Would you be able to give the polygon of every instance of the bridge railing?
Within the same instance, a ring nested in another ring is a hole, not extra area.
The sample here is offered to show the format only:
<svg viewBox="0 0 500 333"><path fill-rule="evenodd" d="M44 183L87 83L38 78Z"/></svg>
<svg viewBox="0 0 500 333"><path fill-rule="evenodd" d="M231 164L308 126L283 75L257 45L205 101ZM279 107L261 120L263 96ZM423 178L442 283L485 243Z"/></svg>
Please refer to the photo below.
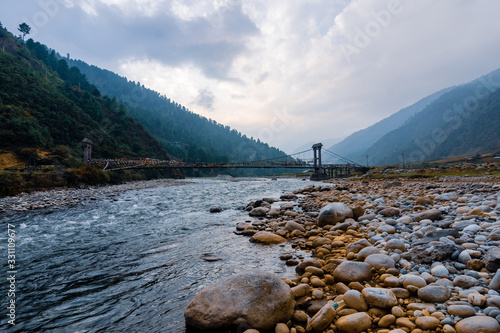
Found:
<svg viewBox="0 0 500 333"><path fill-rule="evenodd" d="M289 161L285 162L271 161L243 162L239 163L193 163L171 160L151 159L148 158L144 159L94 159L90 162L92 166L106 170L133 169L156 168L310 168L312 166L305 162Z"/></svg>

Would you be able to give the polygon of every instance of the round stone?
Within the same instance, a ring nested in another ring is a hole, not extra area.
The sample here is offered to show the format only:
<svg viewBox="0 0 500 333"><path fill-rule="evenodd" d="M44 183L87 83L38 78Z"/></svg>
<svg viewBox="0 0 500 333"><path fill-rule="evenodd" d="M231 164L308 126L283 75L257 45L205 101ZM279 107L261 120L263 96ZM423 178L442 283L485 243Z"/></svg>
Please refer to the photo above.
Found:
<svg viewBox="0 0 500 333"><path fill-rule="evenodd" d="M431 274L438 277L442 278L443 277L447 277L449 276L449 272L447 268L443 265L437 265L431 269Z"/></svg>
<svg viewBox="0 0 500 333"><path fill-rule="evenodd" d="M444 302L450 298L451 294L450 290L447 287L435 284L432 284L421 288L418 291L418 297L422 300L426 302L431 302L435 303Z"/></svg>
<svg viewBox="0 0 500 333"><path fill-rule="evenodd" d="M400 284L399 278L398 278L394 276L389 276L391 277L387 277L384 281L384 285L388 287L400 287L401 283Z"/></svg>
<svg viewBox="0 0 500 333"><path fill-rule="evenodd" d="M195 328L209 330L223 329L235 325L243 329L252 328L264 331L274 328L277 323L286 322L291 319L294 311L295 300L291 289L284 281L274 274L257 270L253 270L228 277L213 284L200 291L189 303L184 313L186 324Z"/></svg>
<svg viewBox="0 0 500 333"><path fill-rule="evenodd" d="M320 289L314 289L312 292L312 297L315 299L322 299L324 296L324 294L322 290Z"/></svg>
<svg viewBox="0 0 500 333"><path fill-rule="evenodd" d="M420 328L426 330L433 330L437 328L440 324L440 322L437 318L430 316L424 316L420 317L416 317L415 324Z"/></svg>
<svg viewBox="0 0 500 333"><path fill-rule="evenodd" d="M344 295L344 301L347 306L361 312L364 312L368 310L368 306L363 297L361 293L357 290L348 290Z"/></svg>
<svg viewBox="0 0 500 333"><path fill-rule="evenodd" d="M462 288L468 288L479 285L480 283L477 279L471 276L465 275L457 275L453 281L453 283L454 285Z"/></svg>
<svg viewBox="0 0 500 333"><path fill-rule="evenodd" d="M447 307L447 309L448 313L455 316L464 317L469 317L475 315L476 311L472 306L466 305L451 305Z"/></svg>
<svg viewBox="0 0 500 333"><path fill-rule="evenodd" d="M406 246L404 242L401 239L395 238L390 240L386 243L385 248L387 250L394 250L398 249L402 251L406 251Z"/></svg>
<svg viewBox="0 0 500 333"><path fill-rule="evenodd" d="M341 317L335 322L335 325L339 331L339 332L344 333L359 333L368 330L371 326L372 323L371 318L365 311L356 313Z"/></svg>
<svg viewBox="0 0 500 333"><path fill-rule="evenodd" d="M348 261L344 261L334 270L333 275L336 281L347 283L355 281L366 281L370 280L371 276L371 268L370 264L360 262Z"/></svg>
<svg viewBox="0 0 500 333"><path fill-rule="evenodd" d="M323 277L324 275L324 271L320 268L313 266L309 266L305 268L305 272L308 272L315 276L319 277Z"/></svg>
<svg viewBox="0 0 500 333"><path fill-rule="evenodd" d="M396 317L395 316L391 314L387 314L380 319L378 323L378 326L383 328L388 327L394 324Z"/></svg>
<svg viewBox="0 0 500 333"><path fill-rule="evenodd" d="M307 322L308 318L308 316L305 311L300 310L296 310L293 314L293 320L297 322Z"/></svg>
<svg viewBox="0 0 500 333"><path fill-rule="evenodd" d="M283 323L278 323L275 328L275 333L289 333L290 331L287 325Z"/></svg>
<svg viewBox="0 0 500 333"><path fill-rule="evenodd" d="M393 258L387 255L383 254L370 254L364 261L364 262L369 264L374 268L378 270L382 268L386 268L386 269L395 267L395 262Z"/></svg>
<svg viewBox="0 0 500 333"><path fill-rule="evenodd" d="M370 306L380 308L389 308L397 305L397 298L391 290L382 288L363 288L362 294L365 300Z"/></svg>
<svg viewBox="0 0 500 333"><path fill-rule="evenodd" d="M343 222L347 218L353 218L353 212L351 208L344 204L339 202L335 202L327 205L320 210L317 224L321 227L328 225L334 225L340 222Z"/></svg>
<svg viewBox="0 0 500 333"><path fill-rule="evenodd" d="M457 333L479 333L477 332L486 333L498 333L500 330L500 325L498 321L494 318L489 317L485 316L473 316L459 321L455 326Z"/></svg>
<svg viewBox="0 0 500 333"><path fill-rule="evenodd" d="M284 229L287 231L291 232L295 230L298 230L304 232L305 230L304 226L301 224L294 221L288 221L285 226Z"/></svg>
<svg viewBox="0 0 500 333"><path fill-rule="evenodd" d="M287 241L286 240L286 239L282 237L271 232L265 231L260 231L258 232L252 236L251 241L257 243L263 244L266 245L275 244L279 244Z"/></svg>
<svg viewBox="0 0 500 333"><path fill-rule="evenodd" d="M396 317L403 317L405 314L404 310L400 307L398 306L396 306L391 309L391 313Z"/></svg>
<svg viewBox="0 0 500 333"><path fill-rule="evenodd" d="M416 329L416 324L408 318L406 317L400 317L396 319L395 325L405 327L411 330L413 330L415 327Z"/></svg>
<svg viewBox="0 0 500 333"><path fill-rule="evenodd" d="M408 289L409 286L414 286L418 288L421 288L426 286L427 285L426 281L422 277L414 275L409 274L408 276L407 274L403 281L403 286Z"/></svg>

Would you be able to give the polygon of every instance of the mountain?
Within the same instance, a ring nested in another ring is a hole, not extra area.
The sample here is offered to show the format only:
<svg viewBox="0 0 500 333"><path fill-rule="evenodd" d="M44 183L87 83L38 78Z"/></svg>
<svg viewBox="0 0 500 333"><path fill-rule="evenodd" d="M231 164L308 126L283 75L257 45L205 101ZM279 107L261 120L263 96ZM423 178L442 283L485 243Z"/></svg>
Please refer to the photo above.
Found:
<svg viewBox="0 0 500 333"><path fill-rule="evenodd" d="M331 151L362 164L365 159L366 151L369 148L386 134L395 129L401 126L411 117L415 114L420 112L427 106L448 91L454 88L452 87L437 92L422 99L412 105L405 108L382 120L371 126L356 132L352 134L340 142L327 149Z"/></svg>
<svg viewBox="0 0 500 333"><path fill-rule="evenodd" d="M185 107L158 93L145 87L139 83L132 82L110 71L89 65L82 61L78 60L67 59L70 65L75 66L101 91L107 95L113 96L126 105L131 115L146 127L176 159L191 162L238 162L263 160L286 156L284 152L267 144L246 136L236 130L196 114Z"/></svg>
<svg viewBox="0 0 500 333"><path fill-rule="evenodd" d="M386 164L402 162L404 152L406 162L419 162L440 159L455 156L485 153L500 151L500 88L500 68L467 84L461 85L445 93L418 113L406 121L404 125L388 133L370 147L367 151L372 158L374 164Z"/></svg>
<svg viewBox="0 0 500 333"><path fill-rule="evenodd" d="M47 153L66 152L67 157L81 158L81 142L85 137L93 139L94 145L93 156L110 158L144 156L167 158L168 154L161 144L127 113L125 107L113 98L103 97L95 86L89 83L77 68L70 68L64 60L58 60L54 51L50 52L45 46L30 39L24 44L5 29L0 28L0 95L0 140L2 150L20 150L29 148L42 150Z"/></svg>

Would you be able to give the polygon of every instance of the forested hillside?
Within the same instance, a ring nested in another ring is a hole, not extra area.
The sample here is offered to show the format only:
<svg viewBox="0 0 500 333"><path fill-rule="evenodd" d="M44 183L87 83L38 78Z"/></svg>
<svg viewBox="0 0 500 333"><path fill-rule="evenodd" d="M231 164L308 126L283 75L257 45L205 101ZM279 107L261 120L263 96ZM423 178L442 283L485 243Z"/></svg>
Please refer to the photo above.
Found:
<svg viewBox="0 0 500 333"><path fill-rule="evenodd" d="M191 162L202 162L229 161L233 162L254 161L274 158L286 155L284 152L258 140L251 139L236 130L196 114L185 107L158 93L145 87L139 83L132 82L110 71L91 66L80 60L68 60L70 65L78 67L87 77L90 82L98 87L104 94L116 97L121 102L125 103L131 115L143 124L164 146L174 157Z"/></svg>
<svg viewBox="0 0 500 333"><path fill-rule="evenodd" d="M402 109L390 116L366 128L352 134L345 139L329 148L329 150L337 153L347 158L358 162L364 164L366 154L372 155L366 150L369 148L386 134L401 126L411 117L422 110L431 103L448 91L454 88L450 87L451 88L444 89L420 100L412 105Z"/></svg>
<svg viewBox="0 0 500 333"><path fill-rule="evenodd" d="M49 52L44 45L28 40L25 46L6 30L0 28L0 43L4 50L0 54L0 139L2 149L37 148L50 152L54 151L55 147L62 146L74 156L81 156L81 140L86 137L94 141L94 157L149 156L167 158L167 153L158 141L149 134L143 127L127 114L125 107L112 98L102 97L98 89L87 81L77 68L69 68L66 61L57 59L54 52Z"/></svg>
<svg viewBox="0 0 500 333"><path fill-rule="evenodd" d="M500 151L500 70L497 70L470 83L459 86L442 96L406 122L403 126L388 133L366 151L373 157L374 164L400 163L404 152L407 162L419 162L445 158L454 156L486 153Z"/></svg>

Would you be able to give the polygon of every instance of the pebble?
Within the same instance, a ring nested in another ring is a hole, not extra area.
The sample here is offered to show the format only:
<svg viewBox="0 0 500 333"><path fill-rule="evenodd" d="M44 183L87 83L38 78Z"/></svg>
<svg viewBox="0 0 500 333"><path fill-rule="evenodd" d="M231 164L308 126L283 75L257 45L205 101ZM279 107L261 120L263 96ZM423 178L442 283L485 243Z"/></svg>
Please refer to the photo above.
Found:
<svg viewBox="0 0 500 333"><path fill-rule="evenodd" d="M361 312L364 312L368 310L368 306L364 298L360 292L356 290L348 290L344 295L344 301L347 306Z"/></svg>
<svg viewBox="0 0 500 333"><path fill-rule="evenodd" d="M426 330L434 330L440 325L440 321L436 318L431 316L424 316L416 318L415 323L419 328Z"/></svg>
<svg viewBox="0 0 500 333"><path fill-rule="evenodd" d="M370 316L365 312L361 312L341 317L335 322L335 325L339 331L339 332L344 333L357 333L362 332L367 330L371 327L372 321Z"/></svg>

